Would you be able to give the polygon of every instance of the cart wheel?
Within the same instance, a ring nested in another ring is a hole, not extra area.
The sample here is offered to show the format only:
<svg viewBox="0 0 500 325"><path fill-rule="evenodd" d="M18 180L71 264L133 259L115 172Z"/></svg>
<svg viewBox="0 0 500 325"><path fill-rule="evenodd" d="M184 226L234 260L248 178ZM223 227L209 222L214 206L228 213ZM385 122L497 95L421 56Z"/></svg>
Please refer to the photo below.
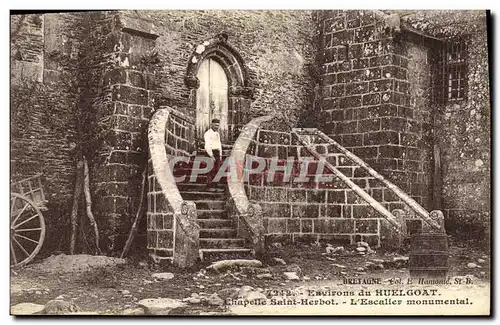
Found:
<svg viewBox="0 0 500 325"><path fill-rule="evenodd" d="M43 216L36 204L25 196L17 193L11 193L11 217L10 238L11 266L21 266L26 264L33 259L42 247L45 235L45 224Z"/></svg>

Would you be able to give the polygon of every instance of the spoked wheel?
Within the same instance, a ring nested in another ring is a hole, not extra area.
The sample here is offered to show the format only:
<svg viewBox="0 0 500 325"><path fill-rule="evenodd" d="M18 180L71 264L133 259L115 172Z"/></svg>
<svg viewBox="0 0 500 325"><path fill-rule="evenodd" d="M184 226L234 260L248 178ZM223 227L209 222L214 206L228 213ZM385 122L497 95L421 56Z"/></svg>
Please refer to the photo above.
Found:
<svg viewBox="0 0 500 325"><path fill-rule="evenodd" d="M43 216L36 204L25 196L17 193L11 193L11 216L10 239L11 267L25 265L33 259L42 247L45 235L45 224Z"/></svg>

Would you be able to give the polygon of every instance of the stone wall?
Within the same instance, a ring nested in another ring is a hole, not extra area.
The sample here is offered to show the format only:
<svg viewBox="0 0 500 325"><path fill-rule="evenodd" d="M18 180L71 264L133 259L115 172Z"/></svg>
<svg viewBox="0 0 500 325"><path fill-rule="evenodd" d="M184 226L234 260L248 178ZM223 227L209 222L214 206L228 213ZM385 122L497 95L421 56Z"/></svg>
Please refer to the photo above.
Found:
<svg viewBox="0 0 500 325"><path fill-rule="evenodd" d="M419 99L418 95L410 89L410 79L419 78L421 68L427 69L424 65L409 64L408 49L406 44L394 41L394 34L385 21L373 11L324 11L320 16L320 38L325 49L320 55L323 89L322 118L326 120L322 128L325 133L360 157L372 167L407 192L418 202L428 209L429 180L427 176L428 150L429 131L427 125L429 117L428 110L424 105L414 105Z"/></svg>
<svg viewBox="0 0 500 325"><path fill-rule="evenodd" d="M95 177L105 190L99 196L102 202L101 219L109 233L104 236L112 238L108 245L110 250L119 249L137 204L139 177L145 155L144 135L151 109L166 105L193 119L195 112L195 89L190 88L185 83L188 65L196 47L220 32L226 32L231 45L249 68L248 82L255 86L252 90L253 102L248 98L242 98L233 104L233 109L238 109L245 114L236 118L238 124L242 125L249 116L258 115L270 110L271 98L286 89L286 94L277 104L287 108L293 106L297 111L306 106L309 95L307 61L314 51L306 30L312 26L303 23L311 16L308 12L283 13L284 21L277 23L274 13L260 13L229 11L146 11L142 12L122 11L118 15L116 26L112 25L109 52L115 56L115 66L104 74L105 90L111 92L110 102L114 112L109 111L109 105L102 103L97 111L103 111L101 129L111 132L101 137L99 159L96 163L96 172L110 177ZM298 30L289 29L293 20ZM186 135L178 134L187 143ZM218 26L221 30L215 31L212 26ZM127 194L119 189L127 188ZM110 158L118 159L111 163Z"/></svg>
<svg viewBox="0 0 500 325"><path fill-rule="evenodd" d="M42 253L67 249L69 242L69 214L74 187L76 161L79 144L78 124L79 80L80 49L85 27L85 21L82 13L65 13L61 14L45 14L11 15L11 87L10 108L11 144L10 160L11 166L11 180L15 181L32 176L37 173L43 173L42 183L46 194L48 210L44 212L47 231Z"/></svg>
<svg viewBox="0 0 500 325"><path fill-rule="evenodd" d="M26 122L13 123L13 174L21 176L32 170L48 169L55 191L49 190L50 196L60 197L66 207L56 209L62 213L70 208L70 197L74 180L74 166L83 152L89 162L92 194L96 218L101 232L102 248L105 252L120 250L138 205L142 172L147 162L146 128L153 109L165 105L172 106L178 111L192 117L195 111L195 91L184 83L190 59L198 45L220 33L227 33L229 42L245 64L247 82L252 86L249 93L231 100L232 109L239 110L240 114L235 117L235 124L242 125L252 116L261 115L278 107L294 116L309 105L311 93L310 69L314 52L311 13L307 11L262 11L132 11L112 12L104 11L68 14L12 16L13 80L46 81L44 89L27 101L26 107L34 107L36 115L19 110L13 116L25 117L32 114L34 123L38 119L37 114L43 114L42 128L35 128L36 122L25 128ZM63 76L72 79L71 90L57 81ZM52 125L62 132L47 132L43 124ZM13 92L13 106L19 106L14 97L18 92ZM49 108L58 113L47 115ZM26 142L33 148L26 151ZM41 148L55 148L39 152ZM231 89L232 95L239 90ZM33 93L31 88L24 93Z"/></svg>
<svg viewBox="0 0 500 325"><path fill-rule="evenodd" d="M235 104L234 110L239 110L235 119L239 125L245 124L253 117L263 115L277 109L290 112L291 117L295 118L311 105L312 85L310 70L314 58L315 48L312 37L313 29L311 11L218 11L214 10L200 11L142 11L138 14L141 19L148 19L153 23L158 34L157 47L159 61L156 66L157 76L156 101L158 106L167 105L191 117L195 118L196 90L190 89L185 82L186 71L192 55L198 46L222 33L227 34L227 41L241 57L248 70L248 81L251 86L253 95ZM122 12L123 16L135 17L136 12Z"/></svg>
<svg viewBox="0 0 500 325"><path fill-rule="evenodd" d="M482 238L481 231L489 227L490 183L489 177L490 143L490 109L488 80L486 15L483 11L327 11L318 15L318 29L320 44L324 50L319 52L319 62L322 68L319 82L323 87L320 118L313 122L337 141L354 152L387 178L395 183L427 209L441 208L445 214L447 228L453 233ZM441 106L433 102L431 82L434 77L433 55L443 41L465 40L468 50L468 92L466 100ZM434 175L435 164L441 162L441 176ZM433 149L440 151L440 157L434 157Z"/></svg>
<svg viewBox="0 0 500 325"><path fill-rule="evenodd" d="M173 257L174 239L175 227L173 207L169 204L165 195L166 189L162 188L158 181L153 169L153 162L150 156L148 166L148 181L147 204L147 248L155 257L169 259ZM165 132L165 145L157 149L166 151L167 162L170 162L173 157L180 156L189 156L192 149L192 145L194 137L194 127L193 122L188 117L182 116L178 113L172 114L173 110L168 108L162 108L170 112L163 132ZM176 182L170 185L177 187Z"/></svg>
<svg viewBox="0 0 500 325"><path fill-rule="evenodd" d="M153 169L153 163L151 159L148 160L148 180L147 203L147 249L156 256L164 258L173 258L174 230L174 216L172 207L168 203L163 191L155 176Z"/></svg>
<svg viewBox="0 0 500 325"><path fill-rule="evenodd" d="M303 117L359 156L427 208L436 203L430 200L432 164L431 143L441 149L442 181L442 205L448 228L453 232L483 238L484 230L489 228L490 206L490 110L485 13L478 11L393 11L384 13L373 11L132 11L105 12L17 15L11 16L11 160L13 180L29 176L39 171L44 173L49 210L46 214L49 232L57 228L57 233L47 235L47 248L65 250L65 236L59 229L69 224L67 220L74 184L76 162L84 152L90 164L92 195L104 251L115 251L121 248L138 205L142 172L147 160L146 127L154 109L167 105L192 119L195 113L195 91L185 80L189 63L197 47L217 35L227 35L227 42L242 59L248 90L230 89L230 108L235 111L235 125L241 126L252 118L278 110L286 115L292 123ZM400 37L405 27L442 40L464 38L468 44L468 100L429 109L428 82L430 63L427 59L429 44ZM263 195L271 215L278 213L274 197L295 197L295 191L321 216L328 214L328 208L316 207L314 189L291 187L285 190L281 186L254 192ZM270 153L256 152L257 155L277 155L281 159L289 155L289 148L270 147ZM299 225L301 232L323 227L323 222L311 220ZM290 214L306 208L295 202L283 211ZM401 26L391 23L386 14L401 14ZM271 229L288 229L282 221L267 222ZM297 221L290 221L290 229L297 229ZM179 133L180 142L192 142ZM339 217L346 218L342 207ZM325 207L330 195L325 194ZM254 195L250 184L249 195Z"/></svg>

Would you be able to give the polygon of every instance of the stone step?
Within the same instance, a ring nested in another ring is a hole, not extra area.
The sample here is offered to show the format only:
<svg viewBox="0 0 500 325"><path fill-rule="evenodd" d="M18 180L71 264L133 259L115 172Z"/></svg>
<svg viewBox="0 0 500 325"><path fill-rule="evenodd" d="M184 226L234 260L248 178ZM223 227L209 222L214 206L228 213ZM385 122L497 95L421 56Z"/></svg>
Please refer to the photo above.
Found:
<svg viewBox="0 0 500 325"><path fill-rule="evenodd" d="M243 248L244 243L244 239L238 238L200 238L199 242L200 246L200 248Z"/></svg>
<svg viewBox="0 0 500 325"><path fill-rule="evenodd" d="M184 200L190 200L194 201L198 200L221 201L225 200L226 196L227 196L225 192L217 192L201 191L197 192L191 191L183 191L182 190L181 195Z"/></svg>
<svg viewBox="0 0 500 325"><path fill-rule="evenodd" d="M205 199L201 200L191 200L196 204L196 208L199 210L224 210L226 205L226 201L224 200L208 200Z"/></svg>
<svg viewBox="0 0 500 325"><path fill-rule="evenodd" d="M199 232L200 239L205 238L217 239L224 238L235 238L236 236L236 230L232 228L217 228L213 229L200 229L200 234Z"/></svg>
<svg viewBox="0 0 500 325"><path fill-rule="evenodd" d="M197 222L201 229L206 229L225 228L229 228L233 226L233 221L230 219L197 219Z"/></svg>
<svg viewBox="0 0 500 325"><path fill-rule="evenodd" d="M197 213L197 219L223 219L227 218L227 216L226 211L222 209L218 210L199 210L198 208Z"/></svg>
<svg viewBox="0 0 500 325"><path fill-rule="evenodd" d="M230 147L224 148L223 146L222 150L222 156L230 156L232 150L232 146ZM203 148L199 148L201 149L196 150L196 156L201 156L208 157L208 155L204 149Z"/></svg>
<svg viewBox="0 0 500 325"><path fill-rule="evenodd" d="M240 259L254 259L251 249L243 248L231 248L227 249L200 249L201 257L204 262L210 262L219 260Z"/></svg>
<svg viewBox="0 0 500 325"><path fill-rule="evenodd" d="M177 182L177 184L206 184L207 182L207 177L209 177L205 174L200 174L202 175L196 175L194 182L191 182L191 175L186 175L186 176L181 182ZM216 183L219 184L226 184L227 182L227 177L223 177ZM181 175L176 175L179 176L183 176Z"/></svg>

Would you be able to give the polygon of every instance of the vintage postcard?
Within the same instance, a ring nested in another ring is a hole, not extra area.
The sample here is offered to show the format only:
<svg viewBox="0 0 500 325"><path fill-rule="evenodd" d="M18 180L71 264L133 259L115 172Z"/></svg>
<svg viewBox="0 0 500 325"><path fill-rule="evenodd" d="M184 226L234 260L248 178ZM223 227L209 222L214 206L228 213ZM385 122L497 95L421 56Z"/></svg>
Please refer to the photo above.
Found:
<svg viewBox="0 0 500 325"><path fill-rule="evenodd" d="M10 247L11 315L374 315L490 315L491 169L490 13L486 10L323 10L137 10L48 12L10 12Z"/></svg>

